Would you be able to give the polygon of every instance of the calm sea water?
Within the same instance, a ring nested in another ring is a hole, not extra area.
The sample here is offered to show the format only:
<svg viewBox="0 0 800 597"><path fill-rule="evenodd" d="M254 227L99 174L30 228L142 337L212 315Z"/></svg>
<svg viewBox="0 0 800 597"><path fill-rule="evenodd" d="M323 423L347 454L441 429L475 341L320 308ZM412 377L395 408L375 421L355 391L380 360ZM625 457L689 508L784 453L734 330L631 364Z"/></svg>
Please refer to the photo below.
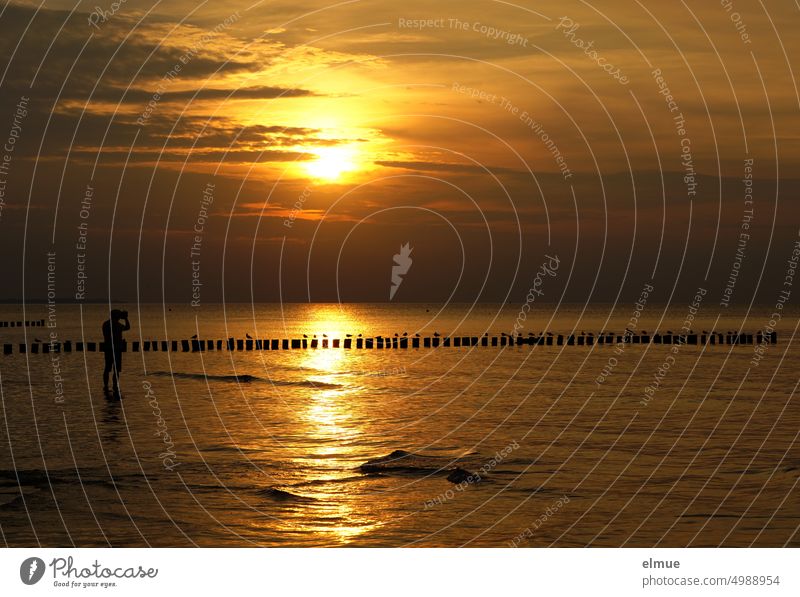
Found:
<svg viewBox="0 0 800 597"><path fill-rule="evenodd" d="M787 311L779 324L780 344L769 347L759 366L752 366L753 347L681 347L628 345L620 353L609 347L538 347L347 351L341 349L239 353L127 353L124 360L121 401L107 398L102 391L102 354L61 354L56 364L46 355L0 356L0 532L8 546L343 546L629 546L800 545L800 465L797 350L793 338L799 314ZM520 306L420 305L210 305L194 311L178 305L132 307L130 339L260 337L361 334L511 331ZM623 331L632 306L554 307L537 305L522 331ZM60 340L98 340L105 307L58 305L56 330ZM695 328L757 330L769 321L770 308L710 314L701 309ZM687 309L648 305L639 328L679 330ZM46 340L47 329L0 329L3 342ZM456 484L446 478L456 467L481 475L479 484ZM2 306L0 320L22 318L22 307ZM56 402L55 364L63 380L63 403ZM31 305L24 318L46 317L45 306ZM643 400L660 367L665 372L649 400Z"/></svg>

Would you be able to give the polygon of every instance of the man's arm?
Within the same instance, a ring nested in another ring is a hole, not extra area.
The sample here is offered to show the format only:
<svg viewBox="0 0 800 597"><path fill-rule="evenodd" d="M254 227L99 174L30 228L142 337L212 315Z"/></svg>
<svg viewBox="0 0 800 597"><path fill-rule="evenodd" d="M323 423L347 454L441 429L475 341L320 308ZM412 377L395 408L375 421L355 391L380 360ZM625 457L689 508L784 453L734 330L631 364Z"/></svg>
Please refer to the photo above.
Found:
<svg viewBox="0 0 800 597"><path fill-rule="evenodd" d="M128 318L125 318L124 321L124 325L121 329L123 330L121 331L126 331L130 330L130 324Z"/></svg>

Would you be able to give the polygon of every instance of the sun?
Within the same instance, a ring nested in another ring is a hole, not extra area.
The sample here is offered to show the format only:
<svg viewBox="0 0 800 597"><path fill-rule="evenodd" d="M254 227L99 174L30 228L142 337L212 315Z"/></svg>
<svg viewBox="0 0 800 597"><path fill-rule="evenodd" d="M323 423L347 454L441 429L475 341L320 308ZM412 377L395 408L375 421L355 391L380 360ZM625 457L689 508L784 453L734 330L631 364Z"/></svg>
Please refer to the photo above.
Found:
<svg viewBox="0 0 800 597"><path fill-rule="evenodd" d="M333 181L337 180L345 173L356 169L355 152L352 148L344 146L315 148L309 151L317 156L315 159L304 164L307 173L314 178L324 181Z"/></svg>

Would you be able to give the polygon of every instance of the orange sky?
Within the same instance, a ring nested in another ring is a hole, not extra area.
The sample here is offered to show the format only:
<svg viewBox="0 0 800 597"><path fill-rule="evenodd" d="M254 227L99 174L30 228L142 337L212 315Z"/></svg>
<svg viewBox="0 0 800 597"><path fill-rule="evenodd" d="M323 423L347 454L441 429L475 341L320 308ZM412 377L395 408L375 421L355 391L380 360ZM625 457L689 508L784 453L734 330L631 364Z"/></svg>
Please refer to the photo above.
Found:
<svg viewBox="0 0 800 597"><path fill-rule="evenodd" d="M798 55L797 6L789 2L449 2L294 2L158 3L127 0L114 15L109 5L9 3L0 17L5 72L0 82L0 107L10 127L20 97L31 97L11 165L0 226L4 251L18 251L25 242L34 267L52 238L64 249L63 295L71 295L74 278L72 241L87 184L98 196L92 217L91 295L103 295L109 261L150 281L191 279L188 255L203 188L212 181L216 190L203 238L208 297L220 298L223 265L232 258L237 278L226 287L245 300L256 287L262 300L277 300L275 280L283 270L307 272L285 280L289 298L335 299L337 267L353 293L348 300L383 300L392 255L403 242L416 243L420 274L405 300L444 300L457 285L463 299L498 300L521 288L546 251L560 250L577 264L567 295L585 299L600 268L613 289L591 298L613 298L618 288L660 269L666 281L680 273L712 280L726 277L734 234L741 216L743 163L752 159L760 237L753 242L751 261L768 258L769 239L796 235L799 102L792 60ZM23 263L11 264L7 296L20 296ZM159 289L178 300L186 299L180 283ZM156 272L140 270L143 255L160 264ZM486 278L503 291L482 296ZM123 279L118 293L129 296L135 286ZM695 255L685 269L687 242Z"/></svg>

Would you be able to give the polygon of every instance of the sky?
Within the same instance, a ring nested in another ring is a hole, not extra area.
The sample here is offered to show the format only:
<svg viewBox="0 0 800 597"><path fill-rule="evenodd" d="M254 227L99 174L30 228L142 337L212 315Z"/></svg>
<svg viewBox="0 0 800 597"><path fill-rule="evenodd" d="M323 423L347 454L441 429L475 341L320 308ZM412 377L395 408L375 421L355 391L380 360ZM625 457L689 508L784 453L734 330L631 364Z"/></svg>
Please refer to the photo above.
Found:
<svg viewBox="0 0 800 597"><path fill-rule="evenodd" d="M45 2L6 2L0 12L0 242L4 265L0 299L42 300L51 288L61 300L173 301L389 301L395 255L408 243L412 261L393 302L524 301L542 263L555 256L561 264L541 301L634 301L645 283L653 283L657 300L685 300L704 286L717 303L736 270L732 304L773 300L800 228L800 98L794 67L800 44L796 35L799 6L795 1L505 1L183 2Z"/></svg>

